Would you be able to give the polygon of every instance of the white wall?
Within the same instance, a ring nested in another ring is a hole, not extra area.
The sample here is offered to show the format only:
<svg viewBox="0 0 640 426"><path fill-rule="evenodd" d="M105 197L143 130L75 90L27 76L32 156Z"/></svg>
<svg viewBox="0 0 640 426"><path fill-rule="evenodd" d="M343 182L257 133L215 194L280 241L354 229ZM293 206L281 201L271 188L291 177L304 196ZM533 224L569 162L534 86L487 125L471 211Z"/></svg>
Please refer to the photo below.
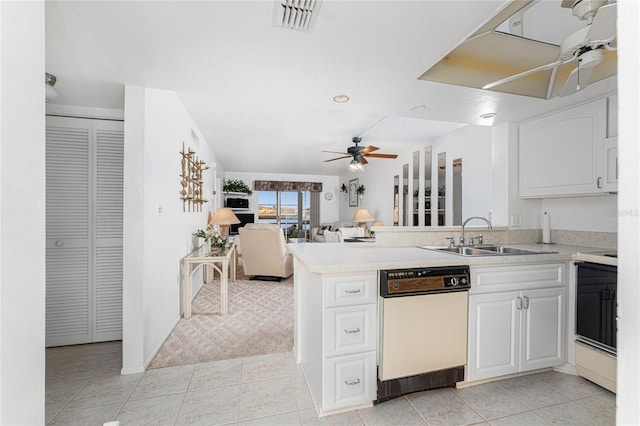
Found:
<svg viewBox="0 0 640 426"><path fill-rule="evenodd" d="M44 2L4 2L0 3L0 425L27 425L44 424L45 322L45 174L44 35Z"/></svg>
<svg viewBox="0 0 640 426"><path fill-rule="evenodd" d="M617 207L617 195L603 195L601 196L542 199L540 215L546 211L550 215L551 227L553 229L585 231L608 232L617 232L617 224L618 220ZM538 217L537 227L541 227L541 219Z"/></svg>
<svg viewBox="0 0 640 426"><path fill-rule="evenodd" d="M338 180L338 176L320 175L282 174L274 173L264 173L256 172L252 173L227 171L224 176L225 180L236 179L241 179L253 190L255 180L291 181L310 182L321 182L323 185L323 190L320 199L320 223L337 221L339 216L339 199L340 197ZM255 190L249 200L250 208L257 213L258 200L257 193ZM328 192L333 194L332 200L327 201L323 195Z"/></svg>
<svg viewBox="0 0 640 426"><path fill-rule="evenodd" d="M638 188L640 187L640 151L638 142L640 137L640 52L637 48L640 43L640 2L633 0L618 1L618 34L620 38L618 45L619 86L625 88L619 92L619 122L618 135L620 166L618 248L619 255L618 280L618 375L616 423L622 425L640 425L640 385L638 379L640 374L640 287L637 280L640 275L640 200Z"/></svg>
<svg viewBox="0 0 640 426"><path fill-rule="evenodd" d="M400 192L402 192L402 165L409 163L409 196L413 195L413 152L417 150L420 154L420 181L424 181L424 148L432 146L432 176L437 177L438 152L446 152L447 217L446 225L452 224L452 161L461 157L463 166L462 213L463 219L470 216L487 216L492 207L492 177L491 173L492 143L492 132L490 127L469 125L433 139L394 150L398 155L396 160L373 159L366 165L363 173L351 173L346 170L340 177L340 183L348 186L349 180L357 178L365 187L364 207L369 209L374 217L385 225L393 225L393 177L398 174L400 181ZM340 220L351 220L357 208L348 206L348 200L341 196L340 211ZM432 180L432 196L436 198L437 178ZM437 202L433 197L432 206ZM402 212L399 221L402 223ZM412 208L411 201L408 205Z"/></svg>
<svg viewBox="0 0 640 426"><path fill-rule="evenodd" d="M124 306L123 373L138 371L149 363L178 320L180 312L180 259L193 250L199 239L192 237L193 232L206 226L210 206L206 203L202 212L183 212L183 202L179 199L181 164L180 152L184 142L195 151L198 157L214 168L204 171L204 198L211 198L214 186L214 175L224 173L219 162L187 113L175 92L155 89L127 86L125 92L125 213L124 236L125 255L124 274L125 302ZM191 129L199 135L199 145L191 139Z"/></svg>

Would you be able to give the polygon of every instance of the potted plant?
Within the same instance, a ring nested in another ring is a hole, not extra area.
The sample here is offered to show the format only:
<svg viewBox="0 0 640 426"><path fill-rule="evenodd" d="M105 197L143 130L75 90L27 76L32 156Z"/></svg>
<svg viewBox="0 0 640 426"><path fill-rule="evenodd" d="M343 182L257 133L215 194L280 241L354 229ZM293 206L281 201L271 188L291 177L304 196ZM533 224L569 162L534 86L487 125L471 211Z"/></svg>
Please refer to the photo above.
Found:
<svg viewBox="0 0 640 426"><path fill-rule="evenodd" d="M343 182L340 188L340 192L346 195L348 194L348 189L347 187Z"/></svg>
<svg viewBox="0 0 640 426"><path fill-rule="evenodd" d="M229 180L223 180L223 192L232 192L245 193L251 196L252 192L248 185L243 181L239 179L231 179Z"/></svg>
<svg viewBox="0 0 640 426"><path fill-rule="evenodd" d="M222 251L227 246L228 240L222 236L220 230L209 225L204 230L200 229L196 231L193 235L204 239L205 243L209 245L211 252Z"/></svg>

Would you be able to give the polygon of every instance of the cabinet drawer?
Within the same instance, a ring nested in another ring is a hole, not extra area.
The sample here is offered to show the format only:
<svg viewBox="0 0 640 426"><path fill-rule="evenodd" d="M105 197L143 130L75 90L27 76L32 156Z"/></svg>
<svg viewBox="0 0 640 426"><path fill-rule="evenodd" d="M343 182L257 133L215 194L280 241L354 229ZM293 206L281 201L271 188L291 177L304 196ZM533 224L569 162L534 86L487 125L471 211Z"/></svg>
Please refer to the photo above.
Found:
<svg viewBox="0 0 640 426"><path fill-rule="evenodd" d="M327 327L325 332L326 346L326 356L329 357L339 355L370 351L375 350L376 310L376 305L366 305L359 307L332 308L326 311L326 323Z"/></svg>
<svg viewBox="0 0 640 426"><path fill-rule="evenodd" d="M471 285L470 294L497 292L565 286L565 263L555 263L553 264L537 264L513 266L506 266L486 268L471 268Z"/></svg>
<svg viewBox="0 0 640 426"><path fill-rule="evenodd" d="M371 352L363 354L338 357L326 361L326 387L325 410L330 410L338 408L368 403L376 399L376 378L375 367L376 363L375 352Z"/></svg>
<svg viewBox="0 0 640 426"><path fill-rule="evenodd" d="M376 274L367 274L365 275L357 275L329 277L325 278L325 301L327 307L354 305L375 303L377 299L377 279Z"/></svg>

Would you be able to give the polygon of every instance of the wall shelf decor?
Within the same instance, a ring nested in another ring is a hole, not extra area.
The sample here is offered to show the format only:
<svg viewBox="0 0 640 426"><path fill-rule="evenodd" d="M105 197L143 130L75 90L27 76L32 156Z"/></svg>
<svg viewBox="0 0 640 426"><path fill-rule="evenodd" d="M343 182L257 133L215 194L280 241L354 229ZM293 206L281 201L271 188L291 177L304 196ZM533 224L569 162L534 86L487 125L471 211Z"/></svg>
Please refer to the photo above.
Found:
<svg viewBox="0 0 640 426"><path fill-rule="evenodd" d="M209 169L204 161L198 159L194 151L190 148L186 148L183 141L181 156L182 173L180 174L182 188L180 192L180 197L183 202L183 212L201 212L203 204L209 201L203 198L203 186L202 171Z"/></svg>

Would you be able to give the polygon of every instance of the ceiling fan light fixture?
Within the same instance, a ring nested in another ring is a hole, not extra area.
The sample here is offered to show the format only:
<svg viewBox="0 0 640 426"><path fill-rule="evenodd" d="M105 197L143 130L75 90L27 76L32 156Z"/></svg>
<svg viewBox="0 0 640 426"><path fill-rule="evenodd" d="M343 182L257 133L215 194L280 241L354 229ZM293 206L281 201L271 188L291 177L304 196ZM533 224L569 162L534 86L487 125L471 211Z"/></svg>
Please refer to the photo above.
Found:
<svg viewBox="0 0 640 426"><path fill-rule="evenodd" d="M363 172L364 170L364 165L360 162L354 159L349 164L348 168L350 172Z"/></svg>
<svg viewBox="0 0 640 426"><path fill-rule="evenodd" d="M345 103L349 101L350 99L348 95L342 94L338 94L340 95L336 95L333 97L333 101L337 103Z"/></svg>

